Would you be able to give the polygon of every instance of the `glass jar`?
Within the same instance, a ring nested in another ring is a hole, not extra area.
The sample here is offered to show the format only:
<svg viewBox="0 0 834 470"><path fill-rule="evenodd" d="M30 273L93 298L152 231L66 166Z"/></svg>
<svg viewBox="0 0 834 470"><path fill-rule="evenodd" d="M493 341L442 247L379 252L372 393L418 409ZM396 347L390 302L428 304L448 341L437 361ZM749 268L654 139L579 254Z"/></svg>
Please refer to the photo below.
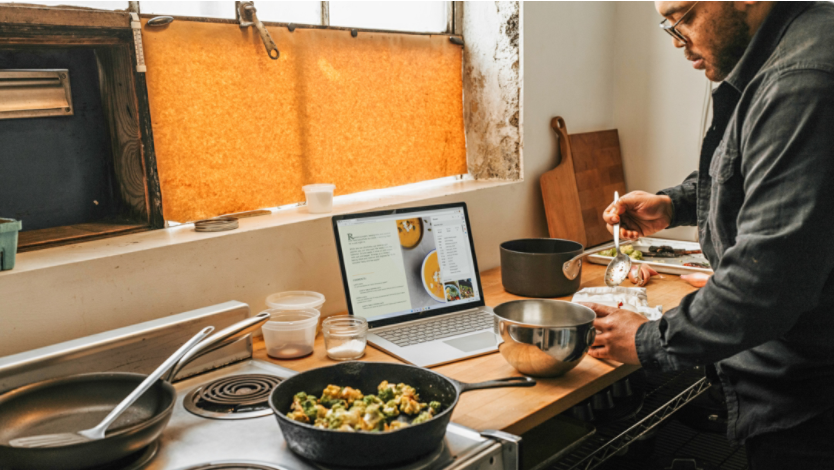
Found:
<svg viewBox="0 0 834 470"><path fill-rule="evenodd" d="M339 315L337 316L332 316L324 320L322 328L327 354L330 358L337 361L358 359L362 357L365 351L368 328L367 319L360 317Z"/></svg>

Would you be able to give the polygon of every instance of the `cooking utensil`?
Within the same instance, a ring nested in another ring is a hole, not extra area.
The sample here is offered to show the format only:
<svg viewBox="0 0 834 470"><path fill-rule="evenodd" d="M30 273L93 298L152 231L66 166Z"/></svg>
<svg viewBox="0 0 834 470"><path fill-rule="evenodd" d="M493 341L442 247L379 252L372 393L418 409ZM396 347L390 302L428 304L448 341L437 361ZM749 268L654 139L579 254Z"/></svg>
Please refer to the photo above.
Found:
<svg viewBox="0 0 834 470"><path fill-rule="evenodd" d="M564 120L560 116L552 119L551 126L558 135L561 159L554 169L541 176L541 184L550 237L574 240L586 246L592 246L611 241L612 237L600 215L607 206L607 196L616 190L625 193L626 189L617 129L568 135Z"/></svg>
<svg viewBox="0 0 834 470"><path fill-rule="evenodd" d="M170 371L166 378L169 382L173 381L174 377L188 364L202 356L225 346L234 343L243 339L249 334L257 330L271 318L269 312L261 312L254 316L233 324L226 328L214 334L187 352Z"/></svg>
<svg viewBox="0 0 834 470"><path fill-rule="evenodd" d="M428 369L403 364L360 362L345 362L300 373L281 382L271 393L269 402L289 448L300 456L319 463L345 467L367 467L390 468L396 464L416 458L439 448L460 394L473 390L504 387L530 387L536 384L535 380L525 377L512 377L473 384L461 383ZM345 432L321 428L289 419L286 415L289 411L295 394L302 391L318 396L328 384L353 387L367 393L376 393L378 385L384 380L394 383L405 383L414 387L418 391L421 401L428 402L435 400L442 404L441 412L428 421L391 432Z"/></svg>
<svg viewBox="0 0 834 470"><path fill-rule="evenodd" d="M604 280L607 286L613 287L620 285L626 278L631 267L631 258L627 255L621 252L619 248L619 224L614 224L613 231L615 250L615 256L609 264L605 271ZM615 191L614 203L616 204L619 199L619 194Z"/></svg>
<svg viewBox="0 0 834 470"><path fill-rule="evenodd" d="M581 271L582 263L582 259L586 256L614 247L616 243L612 242L607 244L602 245L586 250L567 261L563 264L562 269L564 274L567 279L576 279ZM633 242L639 239L623 239L623 241Z"/></svg>
<svg viewBox="0 0 834 470"><path fill-rule="evenodd" d="M558 135L560 158L554 168L544 173L540 178L540 182L550 238L563 239L575 240L584 246L588 245L575 173L570 137L567 132L566 124L562 117L554 117L551 121L551 126Z"/></svg>
<svg viewBox="0 0 834 470"><path fill-rule="evenodd" d="M522 374L540 377L552 377L562 375L577 365L585 355L595 339L595 330L592 324L596 316L592 309L574 303L556 300L514 300L494 307L496 331L502 338L504 342L499 345L499 350L506 360Z"/></svg>
<svg viewBox="0 0 834 470"><path fill-rule="evenodd" d="M158 380L111 425L103 439L56 447L34 448L22 448L9 445L10 441L20 437L65 432L94 426L146 378L145 374L118 372L74 375L52 379L16 388L0 396L0 468L20 470L81 470L109 464L143 449L158 439L170 419L176 396L174 388L168 381ZM204 351L213 347L212 341L220 341L228 345L219 334L236 327L245 329L252 328L253 319L249 318L205 339L195 347ZM184 367L188 353L178 364ZM268 318L260 318L264 323ZM190 361L199 356L191 356Z"/></svg>
<svg viewBox="0 0 834 470"><path fill-rule="evenodd" d="M129 407L193 347L213 331L214 327L209 326L200 331L168 358L155 370L134 390L126 397L97 425L91 428L74 432L28 436L10 440L9 444L15 447L31 448L64 446L92 440L104 439L107 428L126 411Z"/></svg>
<svg viewBox="0 0 834 470"><path fill-rule="evenodd" d="M558 239L519 239L502 243L500 247L502 284L507 292L526 297L558 297L571 294L579 289L581 280L579 276L581 263L572 277L567 276L563 269L566 260L574 259L576 254L582 252L583 246L576 242Z"/></svg>

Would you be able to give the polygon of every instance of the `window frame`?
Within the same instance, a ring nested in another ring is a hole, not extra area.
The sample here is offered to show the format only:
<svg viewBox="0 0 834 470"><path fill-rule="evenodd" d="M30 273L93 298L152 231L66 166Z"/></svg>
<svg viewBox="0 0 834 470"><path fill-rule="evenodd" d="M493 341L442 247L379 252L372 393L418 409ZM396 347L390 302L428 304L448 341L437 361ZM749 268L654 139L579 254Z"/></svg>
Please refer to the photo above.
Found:
<svg viewBox="0 0 834 470"><path fill-rule="evenodd" d="M20 232L18 253L156 229L165 227L162 213L161 194L158 180L145 75L137 72L135 45L130 24L130 14L125 11L99 10L80 7L25 5L0 5L0 49L18 49L32 47L88 47L94 49L99 60L100 88L111 87L116 91L110 95L102 93L105 119L108 123L114 169L116 198L127 211L119 216L126 219L125 223L94 222ZM118 130L126 126L136 129L137 135L123 135ZM133 108L127 113L122 112L126 103ZM141 188L136 186L137 178L141 178ZM134 199L124 193L136 193ZM144 197L137 197L140 191Z"/></svg>
<svg viewBox="0 0 834 470"><path fill-rule="evenodd" d="M286 27L292 31L297 28L308 29L317 29L347 31L416 35L447 35L462 40L462 1L447 1L447 26L445 31L439 32L424 32L337 26L330 26L329 1L321 1L322 14L321 19L321 24L310 24L287 22L266 21L261 20L265 26ZM130 1L130 11L138 13L141 18L147 19L162 16L170 16L176 20L204 22L226 24L239 24L238 20L231 18L221 18L154 14L141 12L141 1ZM253 0L254 5L257 9L258 0Z"/></svg>

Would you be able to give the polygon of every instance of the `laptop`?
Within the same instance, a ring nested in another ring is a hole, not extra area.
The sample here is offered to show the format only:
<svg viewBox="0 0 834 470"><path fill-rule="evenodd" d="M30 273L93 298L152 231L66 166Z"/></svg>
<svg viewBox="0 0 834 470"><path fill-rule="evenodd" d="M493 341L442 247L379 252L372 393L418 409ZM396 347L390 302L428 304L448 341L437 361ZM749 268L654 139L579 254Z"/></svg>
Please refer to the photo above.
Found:
<svg viewBox="0 0 834 470"><path fill-rule="evenodd" d="M494 313L485 305L466 205L458 203L333 216L332 220L349 314L364 317L369 323L368 343L406 362L423 367L430 367L497 351L498 337L494 332Z"/></svg>

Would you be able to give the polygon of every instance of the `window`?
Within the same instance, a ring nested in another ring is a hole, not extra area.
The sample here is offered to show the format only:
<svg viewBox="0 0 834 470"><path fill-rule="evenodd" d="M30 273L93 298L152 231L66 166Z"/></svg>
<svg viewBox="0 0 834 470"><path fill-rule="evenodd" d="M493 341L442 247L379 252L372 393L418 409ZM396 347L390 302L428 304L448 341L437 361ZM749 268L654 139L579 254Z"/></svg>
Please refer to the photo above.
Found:
<svg viewBox="0 0 834 470"><path fill-rule="evenodd" d="M235 2L138 2L147 73L135 73L133 37L126 20L128 2L87 2L57 1L39 3L114 10L88 14L113 17L114 31L90 30L87 35L102 34L117 38L118 47L89 46L86 67L99 67L101 90L91 89L89 95L102 95L102 112L109 132L95 146L112 150L114 161L89 170L103 174L97 193L117 195L101 208L102 198L80 190L81 197L119 225L117 232L161 227L160 220L181 222L303 201L301 185L320 182L337 183L337 194L383 188L467 173L462 104L462 48L442 33L449 28L450 2L340 2L255 2L258 14L281 51L280 61L268 59L256 28L241 28L235 21ZM114 81L101 69L111 67L117 59L120 71L137 80L117 98L107 96L113 83L126 83L121 79ZM112 120L131 98L125 92L136 95L141 109L129 108L132 136L118 136L122 126ZM161 29L144 24L157 14L175 16L175 21ZM23 214L24 228L50 228L50 221L28 225ZM130 148L129 163L116 155ZM51 243L49 236L38 238L38 245ZM56 22L50 34L61 35L61 29ZM87 237L83 228L71 241ZM91 221L58 221L64 225ZM140 124L154 126L140 132ZM188 17L202 17L208 20L192 21ZM130 172L120 166L128 163Z"/></svg>

